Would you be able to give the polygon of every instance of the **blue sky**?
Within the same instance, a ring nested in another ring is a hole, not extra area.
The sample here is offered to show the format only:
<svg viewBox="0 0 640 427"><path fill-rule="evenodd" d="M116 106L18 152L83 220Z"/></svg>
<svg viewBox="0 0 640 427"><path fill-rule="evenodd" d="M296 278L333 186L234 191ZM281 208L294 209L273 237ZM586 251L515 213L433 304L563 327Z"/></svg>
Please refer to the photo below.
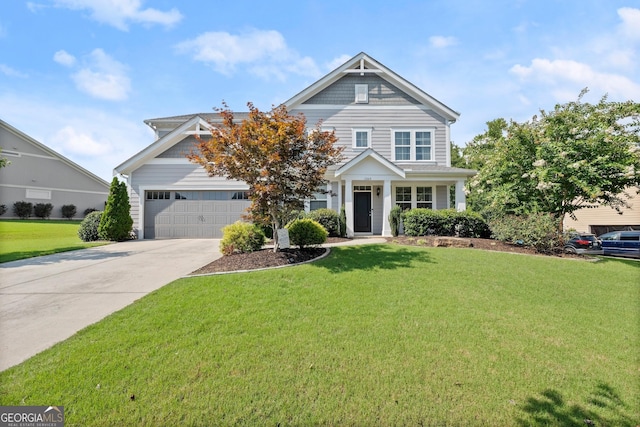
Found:
<svg viewBox="0 0 640 427"><path fill-rule="evenodd" d="M293 96L358 52L365 52L462 115L451 131L452 140L461 146L486 129L485 122L500 117L521 121L531 118L540 109L551 110L555 104L575 100L583 87L591 89L586 101L596 101L606 93L611 100L640 100L640 0L601 0L385 1L323 1L67 0L4 0L0 13L0 118L108 181L113 168L154 141L144 119L211 111L225 100L235 111L245 111L248 101L265 110Z"/></svg>

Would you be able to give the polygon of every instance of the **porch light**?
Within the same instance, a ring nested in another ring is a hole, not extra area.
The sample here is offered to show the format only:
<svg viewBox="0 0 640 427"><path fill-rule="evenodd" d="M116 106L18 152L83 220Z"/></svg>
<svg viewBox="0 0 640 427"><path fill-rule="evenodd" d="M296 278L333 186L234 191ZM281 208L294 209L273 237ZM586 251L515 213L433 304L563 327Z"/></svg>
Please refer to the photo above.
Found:
<svg viewBox="0 0 640 427"><path fill-rule="evenodd" d="M379 198L380 195L380 191L381 193L380 187L377 187L376 194Z"/></svg>

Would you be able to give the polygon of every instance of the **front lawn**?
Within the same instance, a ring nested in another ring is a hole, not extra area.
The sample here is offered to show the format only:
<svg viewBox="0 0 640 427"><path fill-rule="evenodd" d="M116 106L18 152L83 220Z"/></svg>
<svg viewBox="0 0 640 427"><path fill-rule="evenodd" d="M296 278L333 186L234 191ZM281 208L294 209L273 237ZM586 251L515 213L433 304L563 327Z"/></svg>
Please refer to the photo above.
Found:
<svg viewBox="0 0 640 427"><path fill-rule="evenodd" d="M78 237L77 232L81 221L33 220L0 220L0 263L50 254L102 245L109 242L84 242Z"/></svg>
<svg viewBox="0 0 640 427"><path fill-rule="evenodd" d="M316 263L269 271L180 279L24 363L0 374L0 405L63 405L68 426L157 425L435 425L439 426L478 425L583 425L586 418L597 425L634 426L640 423L639 329L640 263L623 260L581 261L460 249L367 245L333 248L330 257Z"/></svg>

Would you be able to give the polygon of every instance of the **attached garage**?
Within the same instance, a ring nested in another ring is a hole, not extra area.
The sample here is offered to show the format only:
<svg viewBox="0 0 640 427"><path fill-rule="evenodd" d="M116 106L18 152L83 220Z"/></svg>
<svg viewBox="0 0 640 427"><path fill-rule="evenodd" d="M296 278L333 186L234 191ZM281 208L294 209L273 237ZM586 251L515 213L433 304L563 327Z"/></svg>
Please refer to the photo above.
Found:
<svg viewBox="0 0 640 427"><path fill-rule="evenodd" d="M218 191L146 191L144 198L144 238L149 239L180 238L222 238L222 227L242 218L250 204L247 191L231 191L222 190Z"/></svg>

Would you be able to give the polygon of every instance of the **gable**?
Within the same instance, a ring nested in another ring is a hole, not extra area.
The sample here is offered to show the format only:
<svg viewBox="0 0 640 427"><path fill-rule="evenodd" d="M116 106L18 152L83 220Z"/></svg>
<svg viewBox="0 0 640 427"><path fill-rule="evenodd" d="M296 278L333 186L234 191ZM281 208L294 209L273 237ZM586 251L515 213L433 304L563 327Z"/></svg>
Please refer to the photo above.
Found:
<svg viewBox="0 0 640 427"><path fill-rule="evenodd" d="M310 98L303 102L304 105L313 104L336 105L355 105L355 84L366 84L368 87L368 105L420 105L419 101L389 82L377 75L364 74L364 76L348 74Z"/></svg>

